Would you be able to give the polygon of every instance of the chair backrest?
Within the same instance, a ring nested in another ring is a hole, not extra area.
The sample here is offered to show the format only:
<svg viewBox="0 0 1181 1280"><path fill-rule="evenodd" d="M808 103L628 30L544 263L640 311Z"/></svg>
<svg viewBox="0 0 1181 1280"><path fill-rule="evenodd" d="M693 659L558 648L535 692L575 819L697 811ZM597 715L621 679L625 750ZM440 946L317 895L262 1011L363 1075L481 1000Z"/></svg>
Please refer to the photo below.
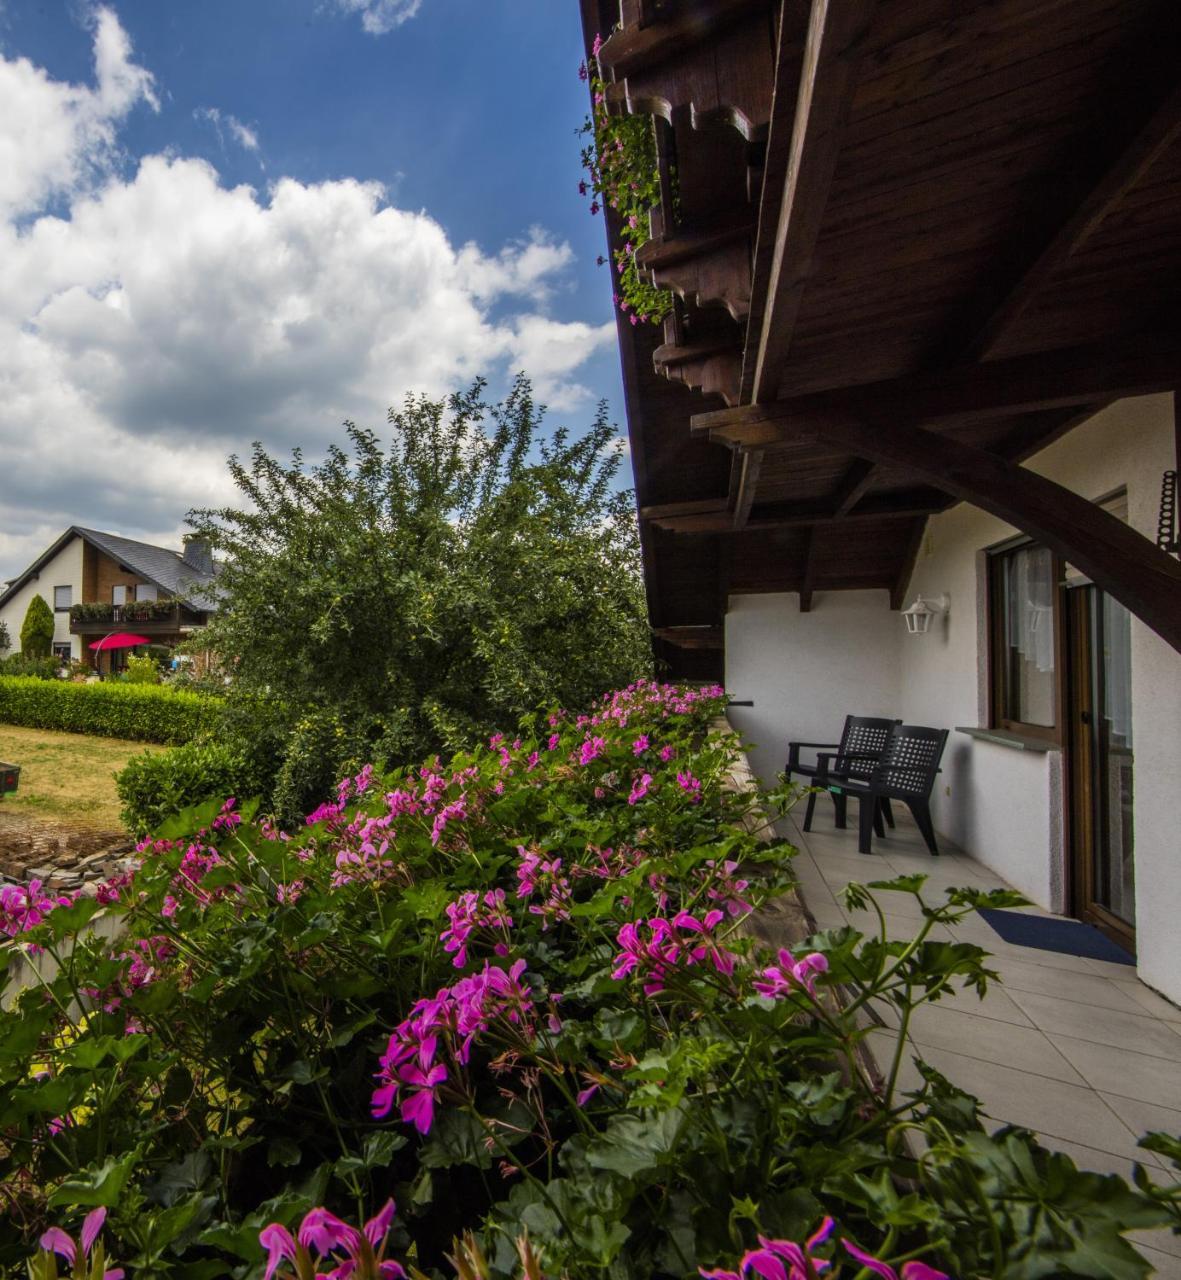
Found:
<svg viewBox="0 0 1181 1280"><path fill-rule="evenodd" d="M894 727L871 779L873 788L901 797L910 796L928 797L933 787L948 736L949 730L899 724Z"/></svg>
<svg viewBox="0 0 1181 1280"><path fill-rule="evenodd" d="M846 762L845 757L865 757L880 758L894 729L901 723L897 720L848 715L841 736L835 770L853 778L869 779L873 772L873 763L855 759Z"/></svg>

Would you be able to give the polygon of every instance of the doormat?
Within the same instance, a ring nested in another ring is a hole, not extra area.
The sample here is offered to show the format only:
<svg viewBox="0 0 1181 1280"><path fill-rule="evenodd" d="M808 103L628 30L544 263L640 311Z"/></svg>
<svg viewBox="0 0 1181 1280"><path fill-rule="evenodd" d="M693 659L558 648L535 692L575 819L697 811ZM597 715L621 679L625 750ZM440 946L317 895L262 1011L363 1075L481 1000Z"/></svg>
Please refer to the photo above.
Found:
<svg viewBox="0 0 1181 1280"><path fill-rule="evenodd" d="M981 908L977 911L1003 940L1015 945L1135 966L1135 958L1096 928L1081 921L1051 918L1014 911Z"/></svg>

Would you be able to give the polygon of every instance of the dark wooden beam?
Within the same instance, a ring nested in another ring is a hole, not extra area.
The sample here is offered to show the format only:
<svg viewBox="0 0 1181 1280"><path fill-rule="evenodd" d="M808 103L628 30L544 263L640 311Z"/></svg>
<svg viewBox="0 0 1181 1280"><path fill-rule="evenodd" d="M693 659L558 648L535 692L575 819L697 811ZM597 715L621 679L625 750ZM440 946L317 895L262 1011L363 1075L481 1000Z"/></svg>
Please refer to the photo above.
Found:
<svg viewBox="0 0 1181 1280"><path fill-rule="evenodd" d="M756 403L776 397L781 369L790 347L804 291L813 267L814 253L856 83L862 41L876 6L876 0L812 0L785 182L782 195L767 293L767 303L760 329L751 396Z"/></svg>
<svg viewBox="0 0 1181 1280"><path fill-rule="evenodd" d="M976 323L972 337L960 354L962 360L984 360L999 347L1039 294L1050 275L1077 254L1111 212L1181 134L1181 84L1175 85L1122 143L1111 150L1089 189L1068 194L1068 203L1057 225L1029 251L1008 255L1015 264L1003 288L993 288L994 303L987 317ZM1092 151L1099 148L1093 134L1087 143Z"/></svg>
<svg viewBox="0 0 1181 1280"><path fill-rule="evenodd" d="M638 28L626 28L606 38L599 55L600 66L618 80L651 68L672 57L683 54L688 47L717 35L752 12L767 8L768 0L715 0L707 10L693 8L678 16Z"/></svg>
<svg viewBox="0 0 1181 1280"><path fill-rule="evenodd" d="M676 626L655 628L653 634L657 637L679 648L698 649L720 649L724 647L724 628L714 625L701 625L699 626Z"/></svg>
<svg viewBox="0 0 1181 1280"><path fill-rule="evenodd" d="M876 477L876 469L874 464L859 458L851 464L841 482L835 496L835 515L839 517L848 514L862 498Z"/></svg>
<svg viewBox="0 0 1181 1280"><path fill-rule="evenodd" d="M787 4L781 8L767 145L763 159L757 228L752 259L751 296L746 328L739 403L749 402L753 385L759 338L768 298L768 286L775 249L781 201L791 149L793 128L800 84L804 28L808 17L805 10Z"/></svg>
<svg viewBox="0 0 1181 1280"><path fill-rule="evenodd" d="M1181 336L1167 335L1091 347L1072 348L991 361L930 374L918 374L883 382L695 415L691 419L692 432L735 447L766 448L782 442L809 439L835 445L839 442L826 431L829 421L902 422L910 425L959 424L1052 409L1086 405L1124 397L1172 390L1181 376Z"/></svg>
<svg viewBox="0 0 1181 1280"><path fill-rule="evenodd" d="M890 610L899 611L903 607L918 556L921 548L927 525L927 517L919 517L912 523L899 572L890 593Z"/></svg>
<svg viewBox="0 0 1181 1280"><path fill-rule="evenodd" d="M741 529L747 524L756 495L758 480L764 454L759 450L743 451L735 461L741 466L732 521L733 529Z"/></svg>
<svg viewBox="0 0 1181 1280"><path fill-rule="evenodd" d="M652 504L639 507L640 519L659 524L666 520L705 514L724 514L729 511L726 497L722 497L657 504Z"/></svg>
<svg viewBox="0 0 1181 1280"><path fill-rule="evenodd" d="M856 455L926 478L929 482L1011 524L1060 555L1125 606L1169 644L1181 653L1181 564L1115 516L1063 486L985 451L902 421L889 425L833 416L824 429L824 439Z"/></svg>
<svg viewBox="0 0 1181 1280"><path fill-rule="evenodd" d="M801 614L810 612L812 607L818 555L817 550L817 535L814 525L808 532L804 559L805 563L804 574L800 589L799 606Z"/></svg>
<svg viewBox="0 0 1181 1280"><path fill-rule="evenodd" d="M754 506L742 528L735 527L731 513L726 509L688 513L664 513L661 508L643 508L641 518L672 533L725 534L839 523L850 521L911 519L932 514L947 507L948 501L941 493L918 501L908 496L901 500L885 497L863 503L856 511L838 514L831 505L799 502L771 503Z"/></svg>

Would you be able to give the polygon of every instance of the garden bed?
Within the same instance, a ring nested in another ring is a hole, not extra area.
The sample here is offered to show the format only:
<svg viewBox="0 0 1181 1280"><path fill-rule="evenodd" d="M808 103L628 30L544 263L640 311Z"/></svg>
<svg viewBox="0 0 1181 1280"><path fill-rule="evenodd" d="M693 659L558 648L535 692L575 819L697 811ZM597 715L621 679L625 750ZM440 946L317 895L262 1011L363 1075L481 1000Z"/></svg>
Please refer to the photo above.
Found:
<svg viewBox="0 0 1181 1280"><path fill-rule="evenodd" d="M935 927L1015 896L963 890L925 899L927 919L905 943L827 930L791 947L760 945L747 928L809 928L789 898L791 848L766 836L765 816L791 800L785 789L757 798L739 781L734 735L706 731L721 697L639 683L578 718L556 713L470 754L377 778L365 769L288 833L232 801L184 815L144 846L136 879L103 885L97 901L6 903L6 928L63 963L46 988L27 991L0 1023L0 1182L18 1235L0 1254L14 1266L52 1218L71 1226L87 1209L106 1208L109 1254L132 1272L257 1276L264 1256L311 1268L300 1248L360 1261L355 1280L377 1275L373 1247L441 1275L465 1251L473 1274L602 1276L631 1280L709 1272L774 1274L795 1258L801 1275L861 1272L923 1280L949 1275L1144 1275L1146 1267L1121 1232L1177 1220L1177 1193L1083 1173L1018 1129L986 1134L972 1101L932 1071L916 1096L899 1094L894 1063L880 1077L860 1054L875 1004L889 1004L900 1017L945 992L990 981L982 949L945 940ZM86 937L97 910L123 921L120 941ZM334 1216L374 1216L365 1245ZM877 891L922 895L921 878L907 878ZM287 1233L302 1218L302 1244Z"/></svg>

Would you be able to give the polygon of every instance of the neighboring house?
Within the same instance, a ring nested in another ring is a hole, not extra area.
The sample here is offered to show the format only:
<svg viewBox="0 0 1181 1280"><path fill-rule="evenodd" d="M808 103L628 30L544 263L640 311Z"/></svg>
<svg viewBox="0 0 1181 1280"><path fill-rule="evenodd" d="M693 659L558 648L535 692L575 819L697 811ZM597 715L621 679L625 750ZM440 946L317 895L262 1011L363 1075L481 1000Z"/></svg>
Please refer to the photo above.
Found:
<svg viewBox="0 0 1181 1280"><path fill-rule="evenodd" d="M732 711L765 780L782 770L788 739L834 742L847 712L951 729L932 804L936 827L1044 908L1089 920L1135 952L1141 978L1181 1002L1181 574L1165 491L1181 460L1181 325L1174 320L1181 275L1181 106L1174 73L1181 46L1175 12L1153 0L1034 5L1025 0L775 2L580 0L586 42L610 33L600 57L611 113L654 113L663 201L636 259L651 282L676 294L663 332L620 316L618 326L649 606L658 657L672 677L718 679L750 706ZM919 597L948 599L924 633L911 634L900 611ZM620 228L607 210L613 248Z"/></svg>
<svg viewBox="0 0 1181 1280"><path fill-rule="evenodd" d="M20 631L32 597L40 593L55 613L54 653L64 659L78 659L97 666L89 645L114 632L128 632L148 637L152 642L173 646L205 624L217 605L216 568L207 543L197 538L187 538L182 553L107 533L72 526L0 593L0 620L6 622L13 653L20 649ZM123 665L127 651L112 650L101 657L102 670Z"/></svg>

